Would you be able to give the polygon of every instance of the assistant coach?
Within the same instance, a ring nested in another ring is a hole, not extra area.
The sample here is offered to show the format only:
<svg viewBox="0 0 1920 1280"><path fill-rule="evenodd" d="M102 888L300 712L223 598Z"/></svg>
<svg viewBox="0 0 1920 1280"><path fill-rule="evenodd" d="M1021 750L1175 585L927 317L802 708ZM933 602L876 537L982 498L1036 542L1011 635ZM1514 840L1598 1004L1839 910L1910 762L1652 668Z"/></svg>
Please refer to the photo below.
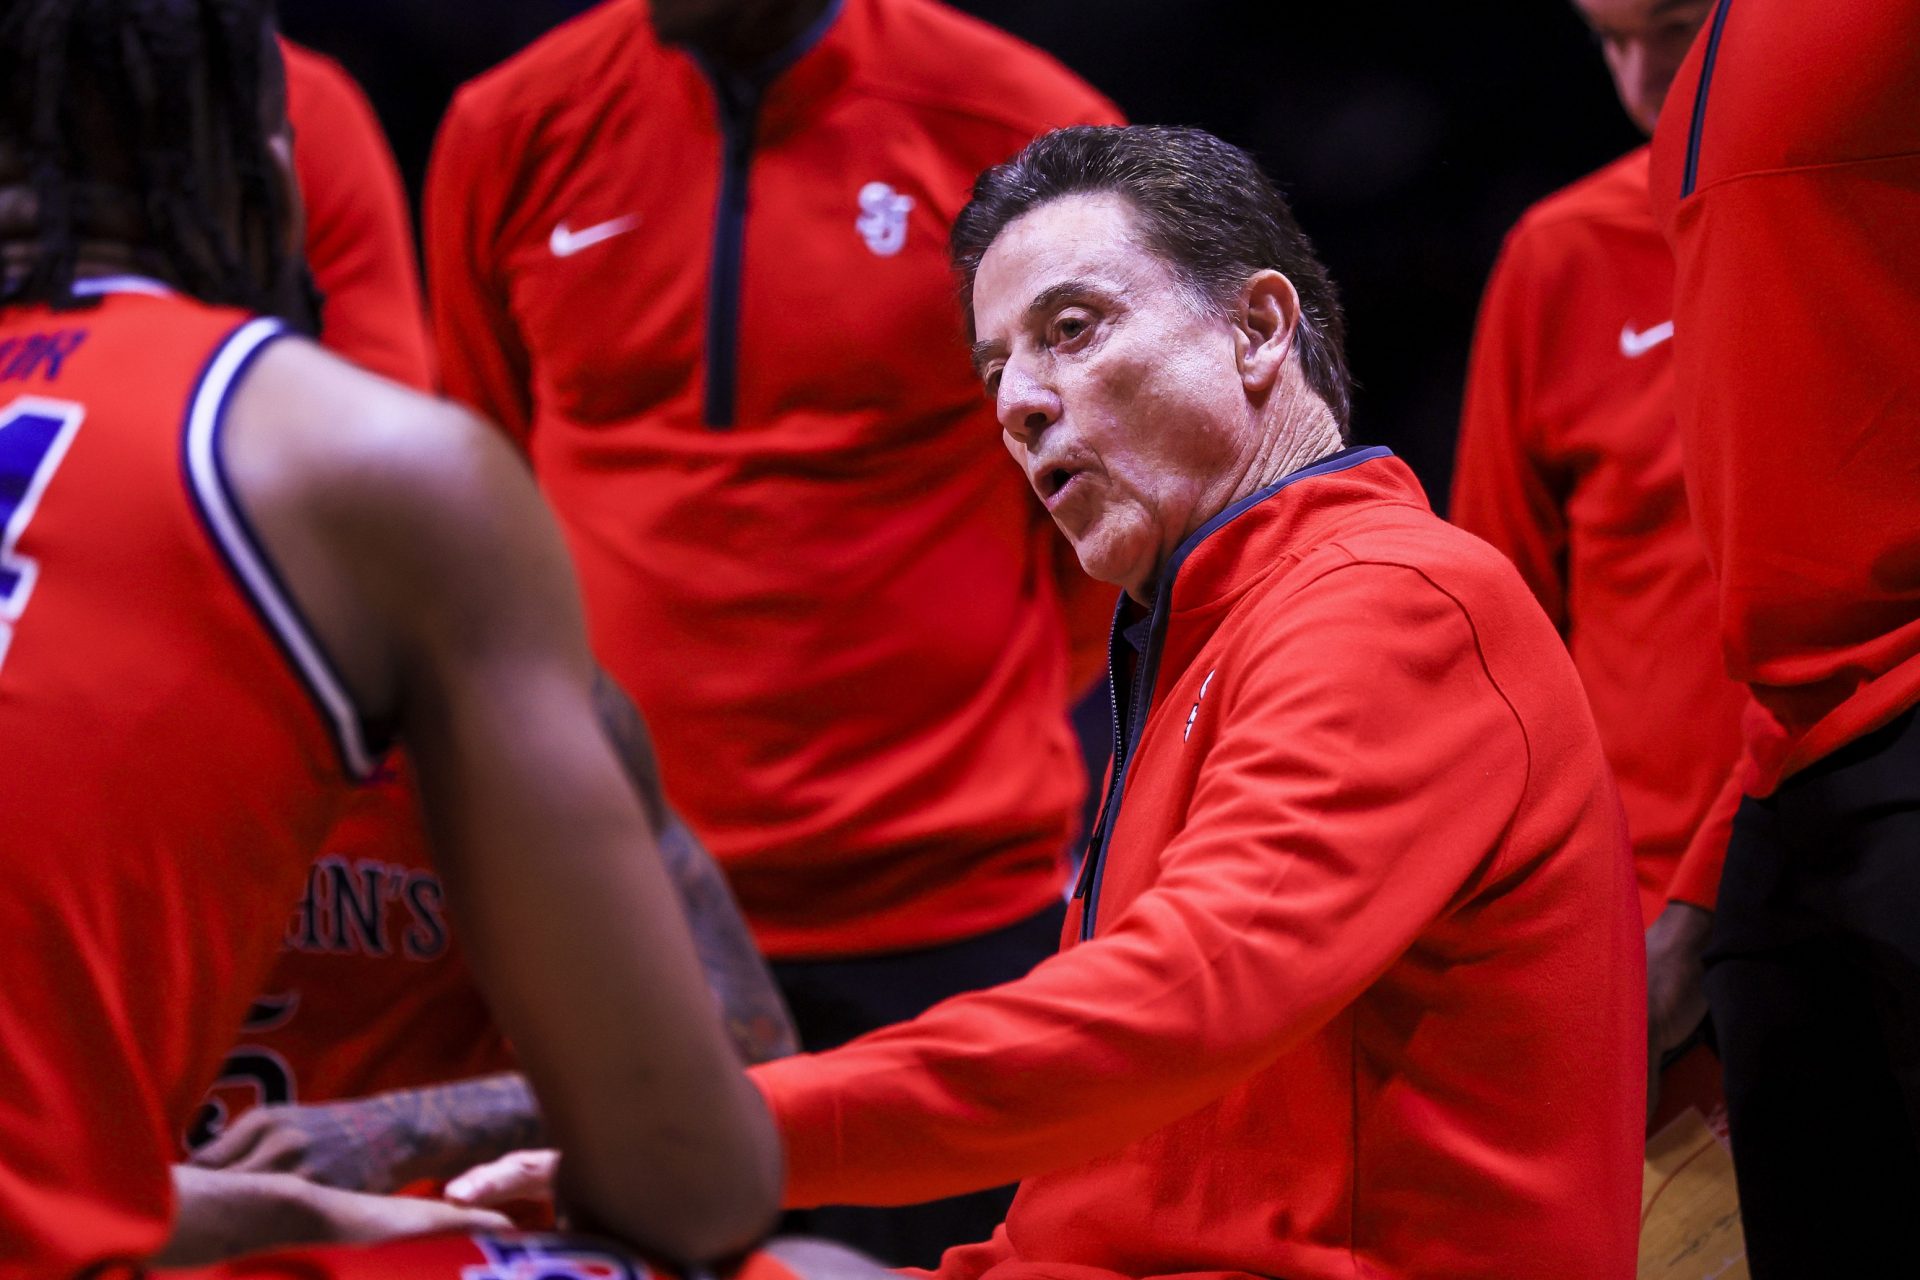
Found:
<svg viewBox="0 0 1920 1280"><path fill-rule="evenodd" d="M1555 632L1504 557L1434 517L1414 476L1384 449L1343 447L1349 392L1333 289L1273 186L1243 153L1195 130L1079 128L1051 133L981 179L952 236L977 343L973 354L1012 454L1092 575L1126 589L1111 648L1122 732L1118 759L1061 952L1020 981L960 997L836 1050L754 1069L788 1142L788 1203L899 1203L1025 1179L1006 1225L989 1242L948 1252L940 1276L1247 1274L1294 1277L1629 1277L1635 1269L1644 1068L1643 945L1618 800L1577 677Z"/></svg>

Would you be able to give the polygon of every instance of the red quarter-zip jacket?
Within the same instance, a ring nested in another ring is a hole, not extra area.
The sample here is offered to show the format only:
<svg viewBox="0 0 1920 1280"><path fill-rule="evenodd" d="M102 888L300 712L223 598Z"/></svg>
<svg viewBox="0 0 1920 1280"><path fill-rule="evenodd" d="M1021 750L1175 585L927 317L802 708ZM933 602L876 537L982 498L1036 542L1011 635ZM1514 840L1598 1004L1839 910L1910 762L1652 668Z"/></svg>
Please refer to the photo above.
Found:
<svg viewBox="0 0 1920 1280"><path fill-rule="evenodd" d="M968 361L946 236L978 173L1053 126L1115 120L1111 105L1037 50L928 0L844 0L758 92L655 40L643 2L611 0L460 91L440 134L427 192L429 275L446 388L521 440L570 543L597 655L649 717L667 791L725 868L763 950L784 959L922 947L989 932L1056 901L1085 785L1066 705L1094 672L1114 593L1087 580L1005 453Z"/></svg>
<svg viewBox="0 0 1920 1280"><path fill-rule="evenodd" d="M788 1144L788 1203L904 1203L1024 1178L1008 1221L990 1242L946 1255L943 1280L1057 1276L1473 1277L1626 1280L1636 1265L1644 1090L1644 947L1621 811L1587 704L1562 643L1509 563L1490 547L1434 518L1412 473L1380 448L1338 454L1235 506L1189 540L1163 573L1137 685L1122 685L1127 739L1092 856L1090 919L1070 916L1063 950L1021 981L959 997L837 1050L754 1068Z"/></svg>
<svg viewBox="0 0 1920 1280"><path fill-rule="evenodd" d="M1651 196L1677 258L1674 355L1689 497L1716 578L1722 649L1731 675L1750 686L1755 704L1745 718L1747 794L1763 797L1796 772L1920 703L1920 0L1840 0L1815 6L1787 0L1722 0L1674 80L1652 145Z"/></svg>
<svg viewBox="0 0 1920 1280"><path fill-rule="evenodd" d="M1643 146L1530 208L1509 235L1486 291L1477 327L1454 474L1450 518L1510 556L1565 638L1594 712L1626 809L1646 921L1664 907L1684 853L1740 753L1739 716L1746 692L1727 676L1718 645L1714 583L1687 507L1671 363L1673 261L1648 201L1648 150Z"/></svg>

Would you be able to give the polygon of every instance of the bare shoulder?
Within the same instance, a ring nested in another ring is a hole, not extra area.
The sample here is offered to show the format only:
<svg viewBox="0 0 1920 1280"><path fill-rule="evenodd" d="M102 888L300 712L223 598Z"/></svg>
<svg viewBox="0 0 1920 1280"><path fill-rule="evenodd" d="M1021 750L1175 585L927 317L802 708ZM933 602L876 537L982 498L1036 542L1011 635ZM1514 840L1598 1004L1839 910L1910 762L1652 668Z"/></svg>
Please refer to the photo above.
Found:
<svg viewBox="0 0 1920 1280"><path fill-rule="evenodd" d="M228 404L217 450L226 479L270 560L363 710L374 714L395 706L405 670L445 669L447 654L546 646L579 610L564 548L521 456L489 424L460 408L359 369L303 339L287 338L269 344L249 368Z"/></svg>
<svg viewBox="0 0 1920 1280"><path fill-rule="evenodd" d="M224 462L249 512L262 517L273 508L298 508L343 531L364 524L421 537L450 520L469 535L488 523L486 512L509 494L521 505L533 498L524 462L493 427L464 409L364 371L304 339L282 339L265 349L236 391L223 435Z"/></svg>

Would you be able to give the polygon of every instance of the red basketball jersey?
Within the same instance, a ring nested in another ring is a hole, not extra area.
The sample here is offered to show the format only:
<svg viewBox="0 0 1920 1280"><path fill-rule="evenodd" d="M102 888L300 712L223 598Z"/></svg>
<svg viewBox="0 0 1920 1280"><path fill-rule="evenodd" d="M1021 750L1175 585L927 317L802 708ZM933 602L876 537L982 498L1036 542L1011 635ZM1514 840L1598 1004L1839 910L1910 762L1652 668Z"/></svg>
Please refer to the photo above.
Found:
<svg viewBox="0 0 1920 1280"><path fill-rule="evenodd" d="M322 1102L438 1083L511 1069L514 1061L452 933L443 886L432 866L416 788L404 755L395 751L382 767L379 779L356 793L310 868L307 886L285 921L281 953L263 992L256 998L204 1107L184 1136L190 1148L211 1139L225 1124L256 1104Z"/></svg>
<svg viewBox="0 0 1920 1280"><path fill-rule="evenodd" d="M253 358L284 332L278 323L200 304L144 280L128 279L87 285L97 302L77 309L0 308L0 880L0 940L7 979L0 987L0 1272L49 1274L150 1254L167 1237L174 1138L194 1110L272 963L289 907L352 777L370 763L364 734L343 689L257 546L220 469L219 440L229 395Z"/></svg>

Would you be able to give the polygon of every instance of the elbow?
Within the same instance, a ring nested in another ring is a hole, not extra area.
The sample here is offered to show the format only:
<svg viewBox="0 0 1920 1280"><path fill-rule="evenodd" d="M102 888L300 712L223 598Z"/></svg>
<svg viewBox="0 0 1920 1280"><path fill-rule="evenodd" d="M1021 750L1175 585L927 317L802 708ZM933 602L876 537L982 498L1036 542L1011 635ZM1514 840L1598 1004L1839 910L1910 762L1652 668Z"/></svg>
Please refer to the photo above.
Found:
<svg viewBox="0 0 1920 1280"><path fill-rule="evenodd" d="M751 1251L772 1233L780 1212L785 1168L777 1134L763 1108L756 1108L755 1121L733 1141L713 1142L711 1133L695 1150L670 1142L641 1155L641 1164L597 1175L586 1161L568 1157L561 1162L560 1192L573 1226L629 1241L648 1257L683 1269L723 1263Z"/></svg>

